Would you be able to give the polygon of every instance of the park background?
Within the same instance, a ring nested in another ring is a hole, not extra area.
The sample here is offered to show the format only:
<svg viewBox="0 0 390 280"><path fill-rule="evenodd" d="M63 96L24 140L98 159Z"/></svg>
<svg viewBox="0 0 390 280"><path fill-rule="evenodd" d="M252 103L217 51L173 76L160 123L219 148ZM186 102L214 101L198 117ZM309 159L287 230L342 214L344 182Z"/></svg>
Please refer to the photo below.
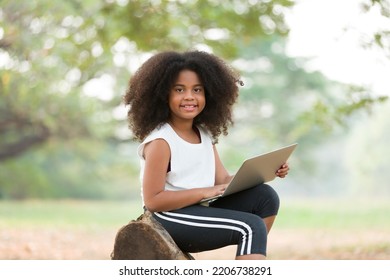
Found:
<svg viewBox="0 0 390 280"><path fill-rule="evenodd" d="M279 193L282 202L279 215L269 237L269 259L390 259L390 145L390 105L388 99L390 92L390 6L388 1L323 0L301 1L275 0L185 0L179 1L89 0L85 1L31 0L0 0L0 259L109 259L117 229L141 215L140 184L138 178L139 163L136 154L136 146L126 122L126 108L121 102L128 80L141 63L157 51L198 49L214 53L227 61L241 73L245 84L234 112L235 124L218 145L222 159L229 170L234 173L244 158L295 142L300 143L290 160L291 172L286 179L277 179L271 183ZM198 259L234 259L234 247L194 255Z"/></svg>

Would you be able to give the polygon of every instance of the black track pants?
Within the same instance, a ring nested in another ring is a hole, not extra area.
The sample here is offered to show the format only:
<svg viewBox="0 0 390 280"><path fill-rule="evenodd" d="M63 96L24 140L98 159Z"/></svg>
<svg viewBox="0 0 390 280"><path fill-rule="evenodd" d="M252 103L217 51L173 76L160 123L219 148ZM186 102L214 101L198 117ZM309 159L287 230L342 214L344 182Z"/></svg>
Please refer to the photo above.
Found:
<svg viewBox="0 0 390 280"><path fill-rule="evenodd" d="M274 189L265 184L263 184L252 188L217 200L211 203L209 207L200 205L195 205L172 211L166 212L155 212L154 216L170 234L180 249L186 252L200 252L219 248L230 245L238 245L236 255L259 254L266 255L267 237L267 231L264 223L262 219L277 214L279 207L279 198Z"/></svg>

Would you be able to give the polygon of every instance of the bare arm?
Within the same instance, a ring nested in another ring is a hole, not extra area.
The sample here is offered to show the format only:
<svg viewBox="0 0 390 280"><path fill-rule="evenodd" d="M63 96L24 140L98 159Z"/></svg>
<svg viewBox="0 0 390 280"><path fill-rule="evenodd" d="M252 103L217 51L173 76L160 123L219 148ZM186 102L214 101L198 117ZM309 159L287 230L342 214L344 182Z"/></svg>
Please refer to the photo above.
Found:
<svg viewBox="0 0 390 280"><path fill-rule="evenodd" d="M166 141L162 139L157 139L147 144L144 149L145 165L143 184L143 192L145 205L147 209L153 212L174 210L200 202L202 199L218 195L222 193L224 189L223 186L212 186L204 188L196 188L187 190L175 191L168 191L164 189L165 186L167 170L170 158L170 148Z"/></svg>
<svg viewBox="0 0 390 280"><path fill-rule="evenodd" d="M216 172L215 183L216 185L223 184L227 184L232 180L233 176L228 173L221 161L217 150L214 144L213 149L214 149L215 163Z"/></svg>

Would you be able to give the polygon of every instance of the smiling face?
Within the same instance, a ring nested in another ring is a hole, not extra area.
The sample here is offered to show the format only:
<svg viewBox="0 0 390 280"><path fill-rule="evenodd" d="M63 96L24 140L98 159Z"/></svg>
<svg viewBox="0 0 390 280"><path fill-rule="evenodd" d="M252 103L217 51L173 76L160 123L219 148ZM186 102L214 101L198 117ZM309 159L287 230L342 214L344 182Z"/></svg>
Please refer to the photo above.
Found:
<svg viewBox="0 0 390 280"><path fill-rule="evenodd" d="M206 102L204 88L197 74L190 70L182 70L179 74L177 79L174 83L170 91L169 96L169 104L171 115L170 117L172 122L175 122L179 120L184 121L193 121L193 119L201 113L205 106Z"/></svg>

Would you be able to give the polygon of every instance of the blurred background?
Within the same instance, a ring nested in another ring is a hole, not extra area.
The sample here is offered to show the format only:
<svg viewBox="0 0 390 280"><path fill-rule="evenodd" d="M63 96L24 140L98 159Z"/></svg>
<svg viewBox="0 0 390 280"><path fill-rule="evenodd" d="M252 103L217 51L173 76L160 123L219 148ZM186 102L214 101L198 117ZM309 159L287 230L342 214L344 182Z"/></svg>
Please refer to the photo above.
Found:
<svg viewBox="0 0 390 280"><path fill-rule="evenodd" d="M381 0L311 0L292 1L284 0L182 0L178 1L92 0L81 1L37 0L0 0L0 259L108 259L117 229L142 213L138 175L139 169L136 147L126 121L127 109L121 101L130 77L143 62L156 52L167 50L185 51L191 49L203 50L220 56L241 73L244 83L234 113L235 123L228 136L220 138L219 151L224 164L233 174L244 158L296 142L300 144L290 159L291 172L285 180L277 179L271 183L278 191L282 201L279 217L270 236L270 259L390 259L390 145L390 78L390 2ZM212 252L200 254L196 258L234 258L230 253Z"/></svg>

